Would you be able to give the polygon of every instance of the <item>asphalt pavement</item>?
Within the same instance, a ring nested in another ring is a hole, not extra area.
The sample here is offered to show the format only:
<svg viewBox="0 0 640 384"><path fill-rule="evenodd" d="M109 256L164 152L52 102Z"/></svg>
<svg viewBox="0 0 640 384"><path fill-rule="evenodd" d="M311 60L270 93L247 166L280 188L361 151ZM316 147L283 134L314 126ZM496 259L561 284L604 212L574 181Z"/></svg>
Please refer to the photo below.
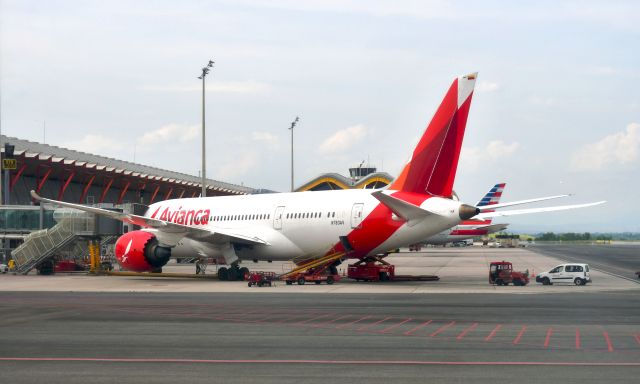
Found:
<svg viewBox="0 0 640 384"><path fill-rule="evenodd" d="M636 272L640 272L640 244L633 243L628 244L549 244L540 243L529 248L529 250L567 262L587 263L592 268L621 277L627 278L640 283Z"/></svg>
<svg viewBox="0 0 640 384"><path fill-rule="evenodd" d="M3 293L0 305L0 370L4 382L38 383L131 382L169 383L182 382L267 383L348 382L352 383L413 382L494 382L517 377L522 382L631 382L640 375L640 298L635 291L593 292L573 291L565 293L522 295L488 294L314 294L274 293L266 295L253 291L242 293L67 293L19 292Z"/></svg>
<svg viewBox="0 0 640 384"><path fill-rule="evenodd" d="M341 282L332 286L280 286L271 288L247 288L246 283L188 279L68 275L44 276L1 276L0 281L0 383L173 383L177 382L262 383L386 383L517 382L521 383L559 381L570 383L635 382L640 374L640 296L636 277L638 246L574 246L538 245L525 250L481 248L459 249L432 248L420 253L402 253L389 258L403 273L436 274L442 278L439 282L369 283ZM565 261L589 262L597 279L586 287L532 284L526 287L494 287L487 284L487 264L493 260L510 260L519 268L539 272Z"/></svg>

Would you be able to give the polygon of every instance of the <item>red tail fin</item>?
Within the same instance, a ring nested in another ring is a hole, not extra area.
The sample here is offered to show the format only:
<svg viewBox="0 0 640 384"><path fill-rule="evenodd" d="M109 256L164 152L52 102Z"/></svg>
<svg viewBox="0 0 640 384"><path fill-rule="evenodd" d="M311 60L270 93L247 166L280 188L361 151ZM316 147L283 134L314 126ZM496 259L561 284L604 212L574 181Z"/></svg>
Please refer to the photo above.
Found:
<svg viewBox="0 0 640 384"><path fill-rule="evenodd" d="M398 177L388 189L419 193L428 193L434 195L447 197L451 196L468 115L477 74L475 73L454 80L414 151L411 159Z"/></svg>

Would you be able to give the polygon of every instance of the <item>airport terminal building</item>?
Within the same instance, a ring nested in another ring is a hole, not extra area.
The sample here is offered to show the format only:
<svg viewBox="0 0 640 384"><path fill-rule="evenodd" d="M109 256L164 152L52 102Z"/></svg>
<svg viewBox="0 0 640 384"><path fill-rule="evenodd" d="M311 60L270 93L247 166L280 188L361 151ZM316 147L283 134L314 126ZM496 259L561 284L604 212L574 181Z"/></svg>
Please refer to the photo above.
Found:
<svg viewBox="0 0 640 384"><path fill-rule="evenodd" d="M41 229L52 228L55 224L53 207L41 207L34 205L29 192L33 190L44 197L74 203L97 205L103 207L119 207L134 211L135 204L148 205L159 201L175 198L198 197L201 193L201 179L195 176L54 146L2 135L0 140L3 144L1 150L2 158L13 158L13 169L3 170L2 196L3 200L0 209L0 262L6 261L9 251L17 247L29 233ZM249 194L259 192L252 188L209 179L207 183L207 196L213 196ZM5 153L5 144L9 144L13 153Z"/></svg>

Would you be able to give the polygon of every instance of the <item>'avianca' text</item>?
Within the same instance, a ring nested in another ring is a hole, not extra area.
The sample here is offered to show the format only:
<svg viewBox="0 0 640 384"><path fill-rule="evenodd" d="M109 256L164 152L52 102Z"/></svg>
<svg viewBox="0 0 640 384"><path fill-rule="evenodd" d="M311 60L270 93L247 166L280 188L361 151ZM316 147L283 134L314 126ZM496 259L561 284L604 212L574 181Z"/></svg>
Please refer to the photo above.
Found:
<svg viewBox="0 0 640 384"><path fill-rule="evenodd" d="M211 213L209 209L201 210L185 210L181 207L174 211L173 211L168 207L166 207L157 219L184 225L204 225L208 224ZM151 218L154 220L162 208L160 207L152 214Z"/></svg>

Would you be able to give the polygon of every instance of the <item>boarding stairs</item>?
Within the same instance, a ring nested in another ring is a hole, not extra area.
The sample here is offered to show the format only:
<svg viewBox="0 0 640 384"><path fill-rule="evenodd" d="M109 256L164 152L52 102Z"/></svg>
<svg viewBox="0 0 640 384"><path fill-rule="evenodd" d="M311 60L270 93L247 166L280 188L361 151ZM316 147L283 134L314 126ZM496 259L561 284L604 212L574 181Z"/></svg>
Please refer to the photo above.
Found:
<svg viewBox="0 0 640 384"><path fill-rule="evenodd" d="M85 212L81 212L73 210L59 210L54 213L54 219L59 223L51 228L33 232L26 237L23 243L12 252L12 257L15 263L15 272L21 274L26 274L41 263L57 254L66 247L74 243L80 235L90 232L93 227L94 216Z"/></svg>
<svg viewBox="0 0 640 384"><path fill-rule="evenodd" d="M116 265L117 261L115 255L115 244L119 236L114 235L110 236L106 236L101 238L100 243L100 254L101 264L108 263L112 264L110 266Z"/></svg>

